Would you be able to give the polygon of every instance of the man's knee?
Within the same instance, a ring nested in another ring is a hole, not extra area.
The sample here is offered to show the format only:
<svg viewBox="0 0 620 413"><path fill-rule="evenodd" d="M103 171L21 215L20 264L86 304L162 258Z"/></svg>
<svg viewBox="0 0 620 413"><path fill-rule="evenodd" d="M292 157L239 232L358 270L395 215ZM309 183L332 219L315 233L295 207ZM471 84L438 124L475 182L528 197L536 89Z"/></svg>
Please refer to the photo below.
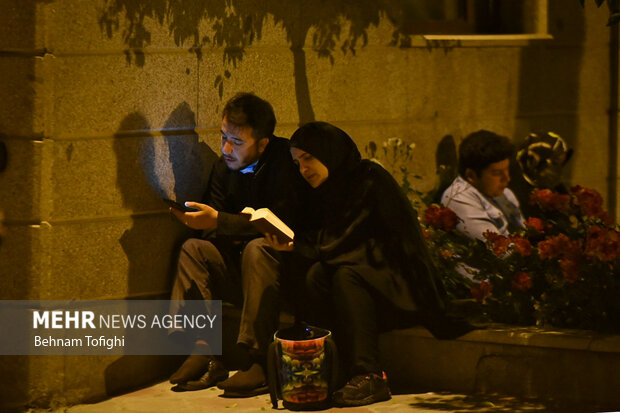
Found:
<svg viewBox="0 0 620 413"><path fill-rule="evenodd" d="M223 258L214 244L209 241L196 238L191 238L183 242L178 259L178 268L177 275L184 273L191 278L204 278L203 273L208 273L208 268L218 268L224 264Z"/></svg>
<svg viewBox="0 0 620 413"><path fill-rule="evenodd" d="M259 238L251 241L247 244L243 252L242 259L242 275L244 282L251 282L256 285L260 284L265 286L278 284L281 267L278 254L268 244L264 238Z"/></svg>
<svg viewBox="0 0 620 413"><path fill-rule="evenodd" d="M270 248L265 238L261 237L262 238L256 238L248 242L245 247L243 253L244 257L250 258L260 256L267 254L267 249Z"/></svg>
<svg viewBox="0 0 620 413"><path fill-rule="evenodd" d="M270 247L265 238L261 238L254 239L247 243L243 251L242 258L243 263L252 266L262 263L278 264L279 262L277 251L274 250Z"/></svg>
<svg viewBox="0 0 620 413"><path fill-rule="evenodd" d="M195 255L199 248L200 242L201 241L205 242L204 241L196 238L189 238L182 244L181 251L186 254L191 255Z"/></svg>
<svg viewBox="0 0 620 413"><path fill-rule="evenodd" d="M182 244L181 251L181 255L186 255L198 260L202 257L208 257L213 250L217 251L214 245L209 241L197 238L189 238Z"/></svg>

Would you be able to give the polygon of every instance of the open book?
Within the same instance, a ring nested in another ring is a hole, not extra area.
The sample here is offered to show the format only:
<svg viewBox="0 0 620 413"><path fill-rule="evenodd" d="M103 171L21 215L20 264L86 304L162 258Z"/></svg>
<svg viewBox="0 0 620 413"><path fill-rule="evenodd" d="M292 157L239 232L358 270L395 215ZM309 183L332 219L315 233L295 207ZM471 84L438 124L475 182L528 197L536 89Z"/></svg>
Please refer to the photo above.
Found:
<svg viewBox="0 0 620 413"><path fill-rule="evenodd" d="M275 235L281 243L288 243L294 239L294 232L271 211L267 208L262 208L255 210L250 207L246 207L241 211L241 215L246 216L251 224L263 234L267 233Z"/></svg>

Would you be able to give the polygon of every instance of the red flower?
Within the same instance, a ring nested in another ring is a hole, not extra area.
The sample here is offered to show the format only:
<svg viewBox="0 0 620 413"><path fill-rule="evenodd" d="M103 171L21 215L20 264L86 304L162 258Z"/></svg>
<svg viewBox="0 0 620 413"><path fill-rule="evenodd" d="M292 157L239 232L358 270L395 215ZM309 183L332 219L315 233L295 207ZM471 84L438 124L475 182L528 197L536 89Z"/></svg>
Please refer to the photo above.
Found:
<svg viewBox="0 0 620 413"><path fill-rule="evenodd" d="M459 219L455 212L449 208L441 207L437 205L432 205L424 211L424 215L426 223L436 228L449 232L453 231L455 229Z"/></svg>
<svg viewBox="0 0 620 413"><path fill-rule="evenodd" d="M482 281L478 284L475 284L470 287L471 295L478 301L483 301L486 297L491 295L492 285L486 281Z"/></svg>
<svg viewBox="0 0 620 413"><path fill-rule="evenodd" d="M588 257L592 257L604 262L608 262L617 259L620 255L620 233L616 230L608 229L598 226L593 226L588 229L586 240L586 245L585 252Z"/></svg>
<svg viewBox="0 0 620 413"><path fill-rule="evenodd" d="M557 257L560 253L559 244L552 238L539 242L538 247L540 259L551 259Z"/></svg>
<svg viewBox="0 0 620 413"><path fill-rule="evenodd" d="M571 191L574 195L574 202L580 209L583 215L600 219L607 223L610 221L609 217L603 209L603 198L596 190L582 187L577 185L571 188Z"/></svg>
<svg viewBox="0 0 620 413"><path fill-rule="evenodd" d="M548 238L538 243L539 255L541 259L552 259L558 257L579 257L581 254L581 248L582 244L580 240L572 240L564 234L560 234L556 236Z"/></svg>
<svg viewBox="0 0 620 413"><path fill-rule="evenodd" d="M565 194L559 194L547 189L536 189L530 195L530 203L538 205L543 211L557 211L568 215L571 211L570 196Z"/></svg>
<svg viewBox="0 0 620 413"><path fill-rule="evenodd" d="M490 246L495 254L499 256L504 255L507 251L510 244L510 240L509 238L491 231L486 231L483 235L487 240L487 242Z"/></svg>
<svg viewBox="0 0 620 413"><path fill-rule="evenodd" d="M579 277L579 260L566 258L566 259L559 259L559 265L562 271L563 276L567 281L571 283L577 281Z"/></svg>
<svg viewBox="0 0 620 413"><path fill-rule="evenodd" d="M512 243L513 249L523 256L527 256L531 255L532 250L532 246L529 240L518 236L513 236L509 239Z"/></svg>
<svg viewBox="0 0 620 413"><path fill-rule="evenodd" d="M543 220L539 218L531 217L529 217L525 223L525 224L528 228L532 229L537 232L542 233L544 232L546 226Z"/></svg>
<svg viewBox="0 0 620 413"><path fill-rule="evenodd" d="M531 278L529 274L525 272L517 272L514 276L512 280L512 288L518 291L522 291L523 292L531 288L532 282Z"/></svg>

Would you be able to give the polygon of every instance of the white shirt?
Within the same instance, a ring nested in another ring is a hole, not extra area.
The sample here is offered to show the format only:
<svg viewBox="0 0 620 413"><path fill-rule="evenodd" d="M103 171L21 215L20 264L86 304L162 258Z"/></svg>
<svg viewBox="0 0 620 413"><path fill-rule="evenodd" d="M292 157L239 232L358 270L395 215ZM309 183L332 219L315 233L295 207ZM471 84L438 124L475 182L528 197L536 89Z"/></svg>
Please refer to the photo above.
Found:
<svg viewBox="0 0 620 413"><path fill-rule="evenodd" d="M513 192L507 187L502 195L492 198L484 195L468 182L459 176L452 183L443 193L441 201L442 205L453 210L461 220L457 225L457 230L469 237L475 239L485 240L483 234L487 231L495 232L504 235L508 235L510 223L514 227L524 227L524 219L519 208L519 203Z"/></svg>

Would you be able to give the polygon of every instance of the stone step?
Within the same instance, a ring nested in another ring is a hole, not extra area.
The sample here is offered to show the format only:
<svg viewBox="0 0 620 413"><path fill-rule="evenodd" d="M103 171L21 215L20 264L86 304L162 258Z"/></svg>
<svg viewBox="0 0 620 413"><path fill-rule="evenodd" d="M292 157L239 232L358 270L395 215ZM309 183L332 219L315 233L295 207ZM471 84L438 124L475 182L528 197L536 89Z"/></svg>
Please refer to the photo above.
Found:
<svg viewBox="0 0 620 413"><path fill-rule="evenodd" d="M534 327L520 327L501 325L489 325L482 329L473 331L455 340L436 340L426 329L419 327L393 331L381 335L380 344L382 363L387 373L392 390L396 393L414 393L432 391L447 391L471 394L481 393L486 394L496 393L526 398L553 400L564 406L597 406L602 408L618 410L620 405L620 335L607 335L581 330L553 330Z"/></svg>

